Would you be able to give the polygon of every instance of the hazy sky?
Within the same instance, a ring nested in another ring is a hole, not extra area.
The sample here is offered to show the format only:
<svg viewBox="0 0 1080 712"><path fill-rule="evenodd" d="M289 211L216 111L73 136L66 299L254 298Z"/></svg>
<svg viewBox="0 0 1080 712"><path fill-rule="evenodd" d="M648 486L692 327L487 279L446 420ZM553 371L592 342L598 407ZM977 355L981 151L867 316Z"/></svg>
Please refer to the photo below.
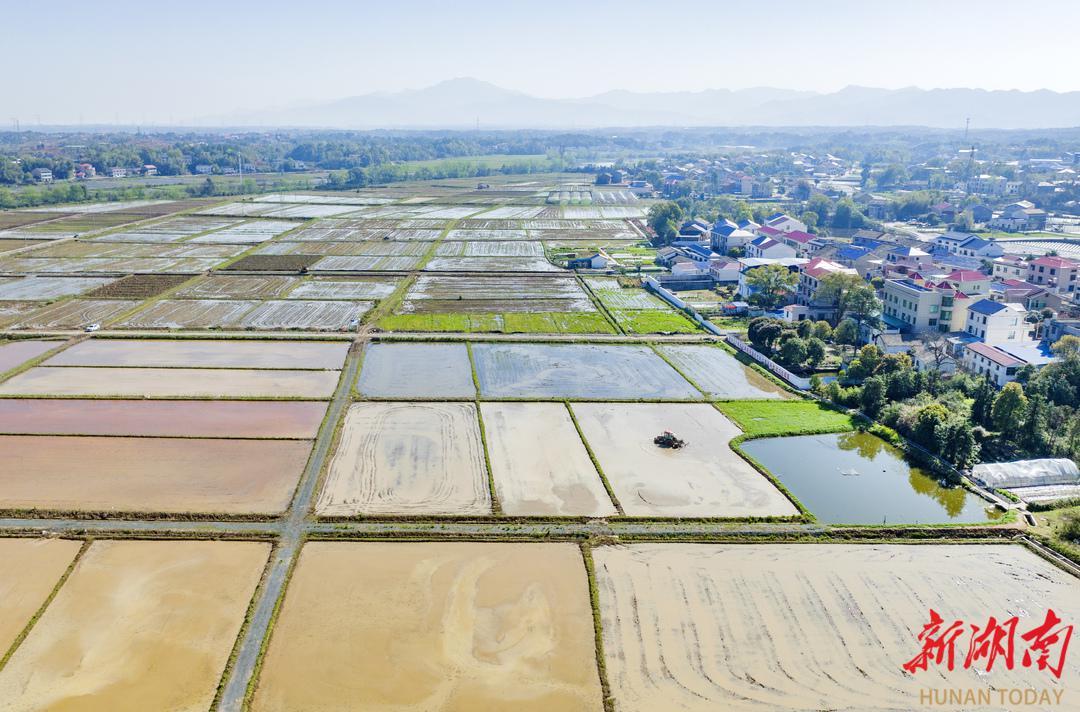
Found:
<svg viewBox="0 0 1080 712"><path fill-rule="evenodd" d="M0 11L6 67L0 77L0 121L7 125L17 116L25 126L37 123L118 122L131 124L191 122L192 118L339 98L373 91L423 87L448 78L469 76L544 97L583 96L616 88L645 91L767 86L830 91L852 84L891 88L907 86L1071 91L1080 89L1080 75L1073 34L1080 25L1080 0L907 0L887 3L864 0L648 0L598 0L526 2L394 0L372 1L188 0L181 2L54 0L46 3L7 1Z"/></svg>

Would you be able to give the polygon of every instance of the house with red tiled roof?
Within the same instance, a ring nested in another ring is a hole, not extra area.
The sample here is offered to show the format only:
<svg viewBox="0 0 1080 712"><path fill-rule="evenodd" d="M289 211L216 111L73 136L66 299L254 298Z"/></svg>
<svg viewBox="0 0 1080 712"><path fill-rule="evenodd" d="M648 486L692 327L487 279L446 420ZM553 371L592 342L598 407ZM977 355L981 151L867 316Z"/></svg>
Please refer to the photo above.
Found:
<svg viewBox="0 0 1080 712"><path fill-rule="evenodd" d="M858 277L856 270L822 258L815 258L800 267L800 278L796 291L795 300L796 304L807 307L807 314L810 319L831 319L835 316L836 308L836 300L823 300L818 293L820 289L822 280L833 274L846 274Z"/></svg>
<svg viewBox="0 0 1080 712"><path fill-rule="evenodd" d="M1050 290L1063 295L1076 295L1080 290L1080 262L1057 256L1041 256L1027 263L1027 282L1046 287Z"/></svg>

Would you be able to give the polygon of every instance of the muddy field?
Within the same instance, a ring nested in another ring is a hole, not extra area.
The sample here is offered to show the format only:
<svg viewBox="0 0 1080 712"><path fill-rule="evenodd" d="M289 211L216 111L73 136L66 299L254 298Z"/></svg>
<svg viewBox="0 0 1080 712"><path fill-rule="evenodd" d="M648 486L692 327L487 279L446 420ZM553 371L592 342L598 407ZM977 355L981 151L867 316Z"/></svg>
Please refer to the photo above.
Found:
<svg viewBox="0 0 1080 712"><path fill-rule="evenodd" d="M786 516L799 514L794 505L762 475L729 448L728 442L742 432L714 408L705 404L599 404L581 403L572 406L583 433L626 513L632 516L715 517ZM688 444L679 449L660 448L653 443L653 437L668 429Z"/></svg>
<svg viewBox="0 0 1080 712"><path fill-rule="evenodd" d="M180 401L35 399L0 399L0 433L23 435L93 435L225 438L288 438L313 439L317 433L326 410L326 403L319 401Z"/></svg>
<svg viewBox="0 0 1080 712"><path fill-rule="evenodd" d="M0 384L0 395L47 396L94 396L168 398L281 398L326 399L333 395L339 376L338 371L323 371L157 368L126 368L34 367Z"/></svg>
<svg viewBox="0 0 1080 712"><path fill-rule="evenodd" d="M594 655L593 629L585 571L578 548L570 544L427 543L316 543L306 544L289 587L260 676L252 708L260 712L295 710L513 710L517 712L594 712L603 708Z"/></svg>
<svg viewBox="0 0 1080 712"><path fill-rule="evenodd" d="M3 563L5 572L0 578L0 651L7 651L16 638L44 602L79 550L81 542L56 539L0 539L0 559Z"/></svg>
<svg viewBox="0 0 1080 712"><path fill-rule="evenodd" d="M359 394L367 397L394 398L475 398L475 389L466 344L375 343L366 347L358 387Z"/></svg>
<svg viewBox="0 0 1080 712"><path fill-rule="evenodd" d="M517 516L585 516L596 517L614 515L616 511L564 405L560 403L482 403L481 407L493 477L499 501L505 514Z"/></svg>
<svg viewBox="0 0 1080 712"><path fill-rule="evenodd" d="M143 299L156 296L181 285L191 278L185 275L131 275L89 292L83 295L88 298L137 299Z"/></svg>
<svg viewBox="0 0 1080 712"><path fill-rule="evenodd" d="M721 348L702 345L677 345L665 344L658 347L659 351L711 397L721 399L733 399L785 398L787 393L782 388L770 380L746 367Z"/></svg>
<svg viewBox="0 0 1080 712"><path fill-rule="evenodd" d="M270 550L269 544L250 542L181 542L98 541L92 545L26 640L21 644L0 675L0 698L11 711L82 710L89 712L122 712L142 710L208 710Z"/></svg>
<svg viewBox="0 0 1080 712"><path fill-rule="evenodd" d="M645 398L697 399L701 395L648 347L634 346L524 344L481 344L474 345L473 352L481 394L486 397L509 398L639 399Z"/></svg>
<svg viewBox="0 0 1080 712"><path fill-rule="evenodd" d="M23 436L0 436L0 460L15 465L0 469L0 509L36 509L93 512L163 512L176 513L269 514L281 512L287 506L310 451L311 441L272 441L156 438Z"/></svg>
<svg viewBox="0 0 1080 712"><path fill-rule="evenodd" d="M1019 633L1041 623L1048 607L1072 623L1080 603L1076 580L1018 545L850 545L828 544L758 545L642 544L594 549L601 606L607 669L619 712L818 709L885 710L918 709L920 688L1049 688L1073 693L1080 682L1080 668L1069 666L1059 681L1047 672L1021 667L1019 657L1012 672L1000 663L987 675L985 659L976 664L984 673L961 669L967 643L959 643L957 669L950 673L942 665L910 675L900 667L921 650L917 636L934 608L948 623L959 619L982 627L990 617L1022 616Z"/></svg>
<svg viewBox="0 0 1080 712"><path fill-rule="evenodd" d="M562 270L549 262L544 257L486 256L467 256L463 257L433 257L424 267L424 271L477 272L561 272Z"/></svg>
<svg viewBox="0 0 1080 712"><path fill-rule="evenodd" d="M63 344L61 341L19 340L21 341L0 342L0 373L6 372Z"/></svg>
<svg viewBox="0 0 1080 712"><path fill-rule="evenodd" d="M78 344L49 359L47 366L76 366L99 367L119 366L142 367L187 367L269 369L339 369L343 363L349 347L348 342L306 342L214 340L179 340L93 339Z"/></svg>
<svg viewBox="0 0 1080 712"><path fill-rule="evenodd" d="M475 405L471 403L373 403L353 404L347 412L337 449L330 464L316 510L322 516L348 516L360 514L422 514L481 515L490 513L491 504Z"/></svg>

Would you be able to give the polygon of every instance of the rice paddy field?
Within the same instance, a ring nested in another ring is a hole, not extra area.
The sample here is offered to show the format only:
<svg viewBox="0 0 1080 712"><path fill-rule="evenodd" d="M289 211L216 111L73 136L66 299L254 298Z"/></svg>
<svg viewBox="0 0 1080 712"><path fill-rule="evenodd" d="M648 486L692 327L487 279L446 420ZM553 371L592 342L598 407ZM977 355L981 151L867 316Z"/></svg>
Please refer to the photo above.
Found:
<svg viewBox="0 0 1080 712"><path fill-rule="evenodd" d="M1016 615L1026 631L1051 607L1067 626L1080 618L1079 569L1030 540L1019 513L996 507L972 489L947 489L845 413L824 409L738 357L626 275L567 271L556 262L598 246L637 248L648 204L618 186L596 188L583 173L472 179L404 182L352 192L304 191L221 200L92 204L0 213L0 263L0 705L4 710L596 710L917 710L921 688L1028 689L1064 692L1066 702L1030 709L1067 709L1080 679L1074 664L1058 676L1033 668L905 672L931 610L976 624ZM962 497L964 517L934 518L920 512L952 508ZM654 441L667 430L684 441L678 449ZM903 520L891 512L918 504L920 514Z"/></svg>

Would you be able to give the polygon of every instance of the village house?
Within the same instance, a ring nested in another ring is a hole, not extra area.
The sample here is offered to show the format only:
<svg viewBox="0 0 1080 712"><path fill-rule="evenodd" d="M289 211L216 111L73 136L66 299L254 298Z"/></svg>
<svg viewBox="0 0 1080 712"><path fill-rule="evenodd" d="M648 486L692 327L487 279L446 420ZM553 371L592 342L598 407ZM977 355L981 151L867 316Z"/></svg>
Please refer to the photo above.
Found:
<svg viewBox="0 0 1080 712"><path fill-rule="evenodd" d="M1023 257L1018 255L1007 254L993 260L992 267L992 276L996 279L1015 279L1026 280L1028 272L1027 262Z"/></svg>
<svg viewBox="0 0 1080 712"><path fill-rule="evenodd" d="M845 274L857 276L857 272L853 269L822 258L814 258L800 268L800 278L796 290L795 301L797 305L807 307L807 317L814 319L832 319L835 315L837 303L835 299L825 300L819 297L818 293L823 279L832 274Z"/></svg>
<svg viewBox="0 0 1080 712"><path fill-rule="evenodd" d="M966 332L988 344L999 344L1009 342L1026 341L1027 325L1024 319L1027 312L1021 304L997 302L989 299L981 299L968 306Z"/></svg>
<svg viewBox="0 0 1080 712"><path fill-rule="evenodd" d="M1078 293L1078 280L1080 280L1080 262L1056 256L1043 256L1027 262L1027 276L1026 281L1038 285L1045 286L1058 294L1069 295L1074 295Z"/></svg>
<svg viewBox="0 0 1080 712"><path fill-rule="evenodd" d="M798 256L796 250L788 245L776 239L764 236L760 236L745 245L745 256L752 258L770 258L775 259Z"/></svg>
<svg viewBox="0 0 1080 712"><path fill-rule="evenodd" d="M128 176L128 172L126 168L122 167L110 167L109 171L110 177L115 178L125 178Z"/></svg>
<svg viewBox="0 0 1080 712"><path fill-rule="evenodd" d="M53 183L54 177L51 170L44 168L36 168L31 171L31 174L36 182L44 184Z"/></svg>
<svg viewBox="0 0 1080 712"><path fill-rule="evenodd" d="M1005 249L995 241L983 239L973 234L949 232L936 237L934 241L935 246L951 254L962 257L991 259L1002 256Z"/></svg>
<svg viewBox="0 0 1080 712"><path fill-rule="evenodd" d="M809 261L804 258L793 257L775 258L747 258L739 258L740 270L737 293L742 299L747 299L757 290L749 284L747 280L748 275L755 269L772 264L779 264L787 267L789 271L797 271Z"/></svg>
<svg viewBox="0 0 1080 712"><path fill-rule="evenodd" d="M988 226L992 228L1011 232L1022 231L1034 231L1046 229L1047 213L1043 210L1037 208L1029 201L1023 200L1005 207L998 216L989 221Z"/></svg>

